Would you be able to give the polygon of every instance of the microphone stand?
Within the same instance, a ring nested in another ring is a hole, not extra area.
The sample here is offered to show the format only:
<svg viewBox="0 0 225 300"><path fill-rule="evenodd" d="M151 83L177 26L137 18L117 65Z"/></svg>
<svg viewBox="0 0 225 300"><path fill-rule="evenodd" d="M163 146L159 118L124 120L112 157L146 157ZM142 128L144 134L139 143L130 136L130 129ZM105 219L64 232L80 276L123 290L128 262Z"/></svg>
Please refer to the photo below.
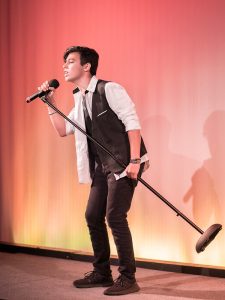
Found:
<svg viewBox="0 0 225 300"><path fill-rule="evenodd" d="M202 235L198 240L196 244L196 249L197 253L199 253L205 250L205 249L211 242L216 236L222 228L222 224L214 224L209 227L205 232L200 228L185 215L172 204L145 181L139 176L137 178L138 182L139 181L153 193L159 198L168 206L174 211L176 212L177 216L181 217L190 225ZM85 135L90 140L104 151L114 159L118 164L124 168L126 168L127 167L125 163L117 158L107 149L100 143L92 137L85 132L80 126L75 123L64 114L43 96L41 100L55 111L71 124Z"/></svg>

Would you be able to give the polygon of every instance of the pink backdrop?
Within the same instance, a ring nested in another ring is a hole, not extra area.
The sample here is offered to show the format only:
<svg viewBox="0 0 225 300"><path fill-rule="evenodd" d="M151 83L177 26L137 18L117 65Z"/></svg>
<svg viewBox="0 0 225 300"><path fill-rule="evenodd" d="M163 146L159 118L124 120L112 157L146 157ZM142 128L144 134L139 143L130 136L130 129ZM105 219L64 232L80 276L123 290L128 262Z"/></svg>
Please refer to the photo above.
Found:
<svg viewBox="0 0 225 300"><path fill-rule="evenodd" d="M142 125L142 134L147 144L151 160L151 168L143 177L204 230L214 222L225 223L225 141L223 136L225 129L225 91L224 87L225 69L225 2L220 0L49 0L0 0L1 55L0 122L1 201L0 208L0 240L4 242L90 252L91 247L84 218L84 214L89 186L77 184L76 161L73 137L59 138L50 123L45 105L39 99L27 105L24 98L36 91L37 86L44 80L56 78L61 82L57 93L58 107L67 114L73 106L72 85L63 82L62 55L67 47L73 45L85 45L95 48L100 54L99 78L117 81L125 87L135 103ZM194 248L199 234L139 183L129 217L134 243L136 256L140 258L225 267L224 242L224 231L202 254L196 254ZM112 253L116 253L111 237Z"/></svg>

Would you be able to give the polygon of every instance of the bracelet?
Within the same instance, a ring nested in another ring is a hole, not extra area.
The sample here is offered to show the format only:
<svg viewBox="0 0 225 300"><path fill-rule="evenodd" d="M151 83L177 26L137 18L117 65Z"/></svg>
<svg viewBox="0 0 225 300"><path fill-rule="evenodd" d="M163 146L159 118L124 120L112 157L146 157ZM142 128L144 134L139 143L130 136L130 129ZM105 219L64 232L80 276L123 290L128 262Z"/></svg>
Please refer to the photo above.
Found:
<svg viewBox="0 0 225 300"><path fill-rule="evenodd" d="M58 112L55 111L51 113L47 113L50 115L52 115Z"/></svg>
<svg viewBox="0 0 225 300"><path fill-rule="evenodd" d="M140 164L141 163L141 159L139 158L133 158L135 159L130 159L130 163L136 164Z"/></svg>

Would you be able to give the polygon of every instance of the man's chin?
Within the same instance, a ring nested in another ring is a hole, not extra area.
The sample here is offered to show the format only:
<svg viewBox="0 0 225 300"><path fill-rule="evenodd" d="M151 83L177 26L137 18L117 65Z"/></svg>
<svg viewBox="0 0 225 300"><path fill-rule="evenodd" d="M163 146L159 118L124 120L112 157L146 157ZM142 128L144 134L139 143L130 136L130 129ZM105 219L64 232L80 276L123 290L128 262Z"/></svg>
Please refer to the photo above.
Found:
<svg viewBox="0 0 225 300"><path fill-rule="evenodd" d="M64 80L67 82L72 82L73 84L74 80L74 79L68 77L64 77Z"/></svg>

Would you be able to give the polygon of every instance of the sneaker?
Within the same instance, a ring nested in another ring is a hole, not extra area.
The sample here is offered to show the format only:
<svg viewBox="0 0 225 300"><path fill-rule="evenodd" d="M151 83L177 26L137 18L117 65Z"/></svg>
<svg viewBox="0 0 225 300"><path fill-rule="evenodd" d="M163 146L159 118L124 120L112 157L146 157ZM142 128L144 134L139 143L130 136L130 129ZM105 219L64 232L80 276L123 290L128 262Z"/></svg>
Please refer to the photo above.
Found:
<svg viewBox="0 0 225 300"><path fill-rule="evenodd" d="M140 288L137 283L135 279L130 279L126 277L127 276L121 274L114 282L114 284L109 288L104 291L104 294L107 295L123 295L132 293L136 292L140 290Z"/></svg>
<svg viewBox="0 0 225 300"><path fill-rule="evenodd" d="M99 273L95 271L93 271L83 274L85 275L83 279L75 280L73 283L74 286L78 288L84 288L101 287L107 287L113 285L113 279L111 275L107 276L104 276Z"/></svg>

